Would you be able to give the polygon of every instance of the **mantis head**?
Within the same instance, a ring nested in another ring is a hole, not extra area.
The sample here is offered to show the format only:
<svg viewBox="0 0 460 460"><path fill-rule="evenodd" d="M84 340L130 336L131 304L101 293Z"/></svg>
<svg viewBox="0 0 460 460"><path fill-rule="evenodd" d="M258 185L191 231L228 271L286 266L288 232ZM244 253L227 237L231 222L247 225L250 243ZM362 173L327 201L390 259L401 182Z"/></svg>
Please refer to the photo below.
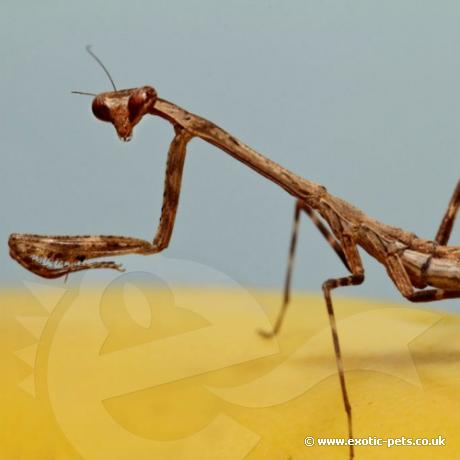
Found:
<svg viewBox="0 0 460 460"><path fill-rule="evenodd" d="M137 88L122 90L117 90L114 82L109 72L102 62L92 51L90 44L86 48L87 52L96 60L106 74L110 81L114 90L110 92L106 92L96 95L92 93L77 91L71 93L95 96L92 105L92 109L93 113L99 120L112 123L114 126L120 139L127 142L131 139L134 126L139 122L144 115L151 112L157 99L157 94L154 88L147 86Z"/></svg>
<svg viewBox="0 0 460 460"><path fill-rule="evenodd" d="M131 139L134 126L138 123L145 114L151 113L157 99L157 94L154 88L147 86L143 87L102 93L93 98L92 109L93 113L99 120L112 123L115 128L120 139L127 142Z"/></svg>

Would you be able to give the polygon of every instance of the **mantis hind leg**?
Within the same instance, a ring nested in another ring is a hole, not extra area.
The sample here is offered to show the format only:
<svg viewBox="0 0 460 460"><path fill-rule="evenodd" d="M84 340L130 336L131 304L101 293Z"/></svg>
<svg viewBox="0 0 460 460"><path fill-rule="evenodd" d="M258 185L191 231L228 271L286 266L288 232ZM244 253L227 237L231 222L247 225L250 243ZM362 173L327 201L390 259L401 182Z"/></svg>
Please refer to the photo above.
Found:
<svg viewBox="0 0 460 460"><path fill-rule="evenodd" d="M460 205L460 180L459 180L454 191L448 206L437 233L435 239L436 242L441 245L446 245L450 237L451 232L454 224L458 209Z"/></svg>

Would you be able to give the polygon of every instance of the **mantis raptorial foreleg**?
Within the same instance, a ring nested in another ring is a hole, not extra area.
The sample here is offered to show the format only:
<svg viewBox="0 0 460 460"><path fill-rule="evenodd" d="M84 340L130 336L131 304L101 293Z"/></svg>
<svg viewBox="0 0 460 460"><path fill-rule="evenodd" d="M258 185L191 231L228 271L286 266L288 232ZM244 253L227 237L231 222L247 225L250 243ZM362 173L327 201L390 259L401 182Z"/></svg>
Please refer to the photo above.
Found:
<svg viewBox="0 0 460 460"><path fill-rule="evenodd" d="M155 252L159 252L167 247L170 241L173 229L178 206L187 144L192 137L186 130L176 125L174 138L170 145L168 153L164 184L163 201L160 220L153 242L153 248L155 248Z"/></svg>
<svg viewBox="0 0 460 460"><path fill-rule="evenodd" d="M170 145L168 153L162 210L159 224L152 243L141 239L131 237L106 235L90 236L45 236L12 234L9 239L10 255L27 269L46 278L55 278L86 269L98 269L109 268L121 270L121 265L109 261L88 263L88 259L129 254L137 254L148 255L158 253L168 246L172 233L178 204L187 143L193 136L181 127L175 126L175 135Z"/></svg>
<svg viewBox="0 0 460 460"><path fill-rule="evenodd" d="M458 209L460 205L460 180L459 180L454 191L445 214L435 238L435 241L440 245L446 245L450 237L451 232L454 224Z"/></svg>

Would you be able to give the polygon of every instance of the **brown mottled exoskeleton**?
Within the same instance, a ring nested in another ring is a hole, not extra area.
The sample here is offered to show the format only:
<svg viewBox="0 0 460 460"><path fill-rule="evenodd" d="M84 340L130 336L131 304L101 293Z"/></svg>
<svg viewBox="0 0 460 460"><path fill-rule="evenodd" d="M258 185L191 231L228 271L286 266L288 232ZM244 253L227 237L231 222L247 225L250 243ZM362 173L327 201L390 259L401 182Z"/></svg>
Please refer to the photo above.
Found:
<svg viewBox="0 0 460 460"><path fill-rule="evenodd" d="M343 401L348 419L348 436L352 439L352 412L347 392L338 335L330 292L337 287L361 284L364 280L364 270L358 250L359 246L384 265L390 278L403 296L413 302L426 302L460 297L460 247L447 245L460 203L460 181L458 182L434 241L422 239L407 231L380 223L345 201L328 193L325 187L300 177L260 154L213 123L157 96L155 89L149 86L138 88L108 92L97 95L92 102L93 113L98 119L112 124L123 141L129 140L136 124L146 115L159 116L172 124L175 134L168 151L165 179L163 205L159 224L153 242L122 236L43 236L24 234L12 234L9 239L10 256L27 269L45 278L55 278L77 271L95 268L121 269L120 265L110 262L87 262L102 257L136 253L146 255L158 253L166 248L170 241L179 200L182 176L187 145L192 138L198 137L212 144L283 188L296 199L294 218L282 306L272 331L262 333L268 337L279 333L289 301L291 274L296 244L300 214L305 211L340 258L350 275L325 281L322 287L329 317ZM349 448L350 458L355 454L351 444Z"/></svg>

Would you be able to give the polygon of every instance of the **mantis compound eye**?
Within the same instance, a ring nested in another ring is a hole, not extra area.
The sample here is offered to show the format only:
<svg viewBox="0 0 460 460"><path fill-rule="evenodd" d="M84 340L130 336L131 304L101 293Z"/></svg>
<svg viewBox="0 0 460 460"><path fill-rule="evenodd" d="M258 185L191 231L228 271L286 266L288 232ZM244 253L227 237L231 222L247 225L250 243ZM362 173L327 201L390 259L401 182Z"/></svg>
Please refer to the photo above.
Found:
<svg viewBox="0 0 460 460"><path fill-rule="evenodd" d="M129 98L128 103L128 108L130 120L135 120L139 115L142 116L152 108L156 100L157 96L156 92L153 88L149 87L143 87L133 92Z"/></svg>
<svg viewBox="0 0 460 460"><path fill-rule="evenodd" d="M92 111L95 117L102 121L109 122L113 121L112 120L110 110L103 100L102 102L97 96L93 101L92 106Z"/></svg>

